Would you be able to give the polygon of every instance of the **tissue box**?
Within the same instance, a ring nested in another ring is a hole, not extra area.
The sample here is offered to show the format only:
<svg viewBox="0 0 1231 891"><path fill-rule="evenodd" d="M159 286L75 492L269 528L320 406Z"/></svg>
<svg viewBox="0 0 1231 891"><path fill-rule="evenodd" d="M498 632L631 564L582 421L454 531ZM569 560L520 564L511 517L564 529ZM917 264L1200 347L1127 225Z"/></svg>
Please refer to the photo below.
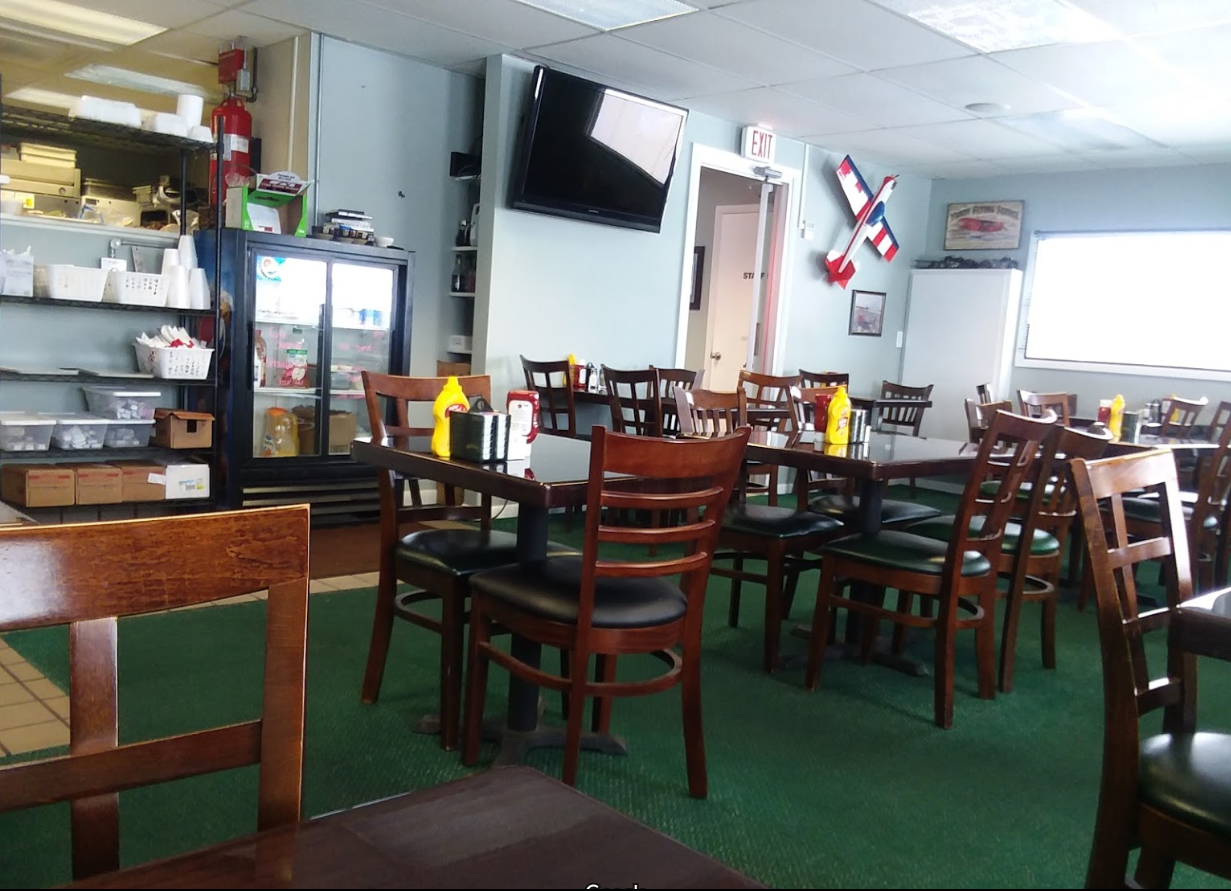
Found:
<svg viewBox="0 0 1231 891"><path fill-rule="evenodd" d="M452 458L481 463L501 462L507 460L509 433L509 414L494 412L455 411L449 415L450 431L449 449Z"/></svg>
<svg viewBox="0 0 1231 891"><path fill-rule="evenodd" d="M234 186L227 188L224 221L226 227L303 237L307 236L308 222L305 194L311 184L289 171L270 174L254 174L251 186Z"/></svg>

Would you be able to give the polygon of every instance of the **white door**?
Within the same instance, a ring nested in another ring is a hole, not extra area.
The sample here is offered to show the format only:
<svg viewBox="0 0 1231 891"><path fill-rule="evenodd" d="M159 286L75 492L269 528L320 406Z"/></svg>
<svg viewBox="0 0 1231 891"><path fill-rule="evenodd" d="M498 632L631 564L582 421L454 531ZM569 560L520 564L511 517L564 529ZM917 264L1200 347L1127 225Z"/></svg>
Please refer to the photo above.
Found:
<svg viewBox="0 0 1231 891"><path fill-rule="evenodd" d="M757 205L718 207L716 211L714 242L714 256L710 265L709 310L707 319L704 381L707 389L728 392L737 389L739 372L744 367L748 351L749 329L754 291L754 276L760 209Z"/></svg>

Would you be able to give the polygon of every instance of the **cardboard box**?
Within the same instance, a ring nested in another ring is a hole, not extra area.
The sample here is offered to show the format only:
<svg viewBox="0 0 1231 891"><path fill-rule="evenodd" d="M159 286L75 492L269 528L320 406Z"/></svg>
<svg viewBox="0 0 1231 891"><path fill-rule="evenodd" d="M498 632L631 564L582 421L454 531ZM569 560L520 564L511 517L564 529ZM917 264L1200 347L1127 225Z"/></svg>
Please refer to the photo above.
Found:
<svg viewBox="0 0 1231 891"><path fill-rule="evenodd" d="M448 362L437 360L437 366L436 375L439 377L446 377L451 375L466 376L471 374L471 363L467 362Z"/></svg>
<svg viewBox="0 0 1231 891"><path fill-rule="evenodd" d="M254 174L251 185L228 187L226 194L224 223L225 227L306 237L308 229L306 194L311 182L302 180L295 174L285 171L272 174Z"/></svg>
<svg viewBox="0 0 1231 891"><path fill-rule="evenodd" d="M58 465L62 467L71 467L75 473L75 500L78 505L116 504L123 502L123 472L121 468L103 463L93 464L83 463L68 465Z"/></svg>
<svg viewBox="0 0 1231 891"><path fill-rule="evenodd" d="M202 461L190 460L182 463L169 463L165 466L163 479L166 489L166 500L174 500L204 498L210 496L210 465Z"/></svg>
<svg viewBox="0 0 1231 891"><path fill-rule="evenodd" d="M175 449L208 448L213 445L213 428L214 418L212 414L176 409L157 408L155 412L155 428L152 441L154 445Z"/></svg>
<svg viewBox="0 0 1231 891"><path fill-rule="evenodd" d="M329 454L349 454L351 443L357 436L357 415L343 411L331 411L329 429Z"/></svg>
<svg viewBox="0 0 1231 891"><path fill-rule="evenodd" d="M111 466L119 468L122 474L122 502L144 502L165 500L166 492L164 466L158 463L145 460L110 461Z"/></svg>
<svg viewBox="0 0 1231 891"><path fill-rule="evenodd" d="M75 498L75 472L72 468L54 464L5 464L0 470L0 497L12 504L29 507L60 507L73 505Z"/></svg>

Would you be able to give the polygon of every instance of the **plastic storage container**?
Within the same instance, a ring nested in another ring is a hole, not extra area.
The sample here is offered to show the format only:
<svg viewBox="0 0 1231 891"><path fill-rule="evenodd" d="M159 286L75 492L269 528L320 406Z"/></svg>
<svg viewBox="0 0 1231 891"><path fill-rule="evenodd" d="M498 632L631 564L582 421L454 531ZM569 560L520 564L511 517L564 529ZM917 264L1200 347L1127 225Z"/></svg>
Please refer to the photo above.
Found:
<svg viewBox="0 0 1231 891"><path fill-rule="evenodd" d="M34 296L66 300L74 300L92 302L101 302L110 270L61 264L35 265L33 282Z"/></svg>
<svg viewBox="0 0 1231 891"><path fill-rule="evenodd" d="M57 448L77 450L84 449L99 449L103 447L107 429L110 423L107 419L84 413L50 413L42 415L55 421L51 437L52 444Z"/></svg>
<svg viewBox="0 0 1231 891"><path fill-rule="evenodd" d="M154 390L127 389L119 387L83 386L89 413L108 419L153 421L156 406L161 397L160 391Z"/></svg>
<svg viewBox="0 0 1231 891"><path fill-rule="evenodd" d="M0 411L0 450L9 451L47 451L50 446L55 420L37 414L15 411Z"/></svg>
<svg viewBox="0 0 1231 891"><path fill-rule="evenodd" d="M139 448L148 446L154 430L155 424L154 420L146 421L129 420L121 421L113 420L107 424L104 442L106 448Z"/></svg>
<svg viewBox="0 0 1231 891"><path fill-rule="evenodd" d="M156 274L111 270L108 274L102 300L103 302L160 307L166 306L171 277Z"/></svg>
<svg viewBox="0 0 1231 891"><path fill-rule="evenodd" d="M213 348L163 347L153 349L153 364L150 370L157 378L178 379L203 380L207 377ZM140 365L140 352L137 359Z"/></svg>

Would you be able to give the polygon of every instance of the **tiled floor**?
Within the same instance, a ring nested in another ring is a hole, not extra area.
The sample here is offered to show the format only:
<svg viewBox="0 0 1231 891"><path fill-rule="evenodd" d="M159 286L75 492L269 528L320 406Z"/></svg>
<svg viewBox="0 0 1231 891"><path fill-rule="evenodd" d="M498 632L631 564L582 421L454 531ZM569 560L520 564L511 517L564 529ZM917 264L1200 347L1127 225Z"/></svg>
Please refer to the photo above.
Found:
<svg viewBox="0 0 1231 891"><path fill-rule="evenodd" d="M4 641L0 639L0 756L16 754L69 744L69 702L67 694L25 660ZM360 575L341 576L310 581L310 593L318 593L372 587L377 584L377 573L367 573ZM207 608L262 599L266 596L266 591L202 605Z"/></svg>

